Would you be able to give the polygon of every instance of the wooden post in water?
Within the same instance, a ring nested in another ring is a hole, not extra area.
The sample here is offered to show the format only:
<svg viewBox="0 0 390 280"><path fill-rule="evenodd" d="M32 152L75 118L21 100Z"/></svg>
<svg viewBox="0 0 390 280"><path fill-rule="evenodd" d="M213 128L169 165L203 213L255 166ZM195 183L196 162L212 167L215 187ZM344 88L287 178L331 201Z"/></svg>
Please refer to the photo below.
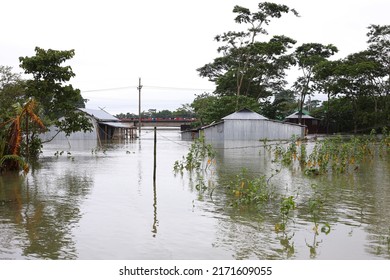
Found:
<svg viewBox="0 0 390 280"><path fill-rule="evenodd" d="M154 127L154 162L153 177L153 181L155 185L156 179L156 153L157 137L157 129L158 128Z"/></svg>
<svg viewBox="0 0 390 280"><path fill-rule="evenodd" d="M142 124L141 111L141 91L142 87L141 82L141 78L139 78L139 86L137 88L139 92L139 101L138 108L139 106L138 110L139 108L138 125L139 134L138 137L140 140L141 136L141 128Z"/></svg>
<svg viewBox="0 0 390 280"><path fill-rule="evenodd" d="M158 220L157 219L157 204L156 185L156 157L157 133L157 129L158 128L154 127L154 160L153 179L153 191L154 195L153 204L154 219L152 229L153 237L156 237L157 233Z"/></svg>

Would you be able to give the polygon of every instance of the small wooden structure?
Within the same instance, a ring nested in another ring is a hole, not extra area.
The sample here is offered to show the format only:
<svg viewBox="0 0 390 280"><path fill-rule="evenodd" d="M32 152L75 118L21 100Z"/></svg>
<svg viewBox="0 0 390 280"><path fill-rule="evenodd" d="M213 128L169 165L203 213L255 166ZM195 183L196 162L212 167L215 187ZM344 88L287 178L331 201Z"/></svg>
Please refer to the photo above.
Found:
<svg viewBox="0 0 390 280"><path fill-rule="evenodd" d="M308 111L303 110L302 112L301 119L301 124L306 126L308 131L306 132L309 134L315 134L319 132L320 120L309 115ZM286 122L299 124L299 112L297 111L292 114L286 117L284 121Z"/></svg>

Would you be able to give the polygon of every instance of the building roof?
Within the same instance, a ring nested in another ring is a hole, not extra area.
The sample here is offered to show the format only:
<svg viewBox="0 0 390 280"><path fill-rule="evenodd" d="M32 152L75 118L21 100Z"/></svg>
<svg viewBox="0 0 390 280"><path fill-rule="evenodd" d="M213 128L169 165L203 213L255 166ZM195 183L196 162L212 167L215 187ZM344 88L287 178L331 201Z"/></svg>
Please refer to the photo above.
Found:
<svg viewBox="0 0 390 280"><path fill-rule="evenodd" d="M233 113L221 119L226 120L267 120L269 119L257 113L245 108L239 111Z"/></svg>
<svg viewBox="0 0 390 280"><path fill-rule="evenodd" d="M99 123L107 125L112 127L119 128L131 128L134 126L129 123L113 122L108 122L104 121L106 122L99 122Z"/></svg>
<svg viewBox="0 0 390 280"><path fill-rule="evenodd" d="M285 119L298 119L299 117L299 112L297 111L292 114L286 117ZM303 119L315 119L315 118L309 115L305 112L303 110L301 117Z"/></svg>
<svg viewBox="0 0 390 280"><path fill-rule="evenodd" d="M98 121L104 121L119 122L119 119L115 117L103 110L89 109L83 108L79 108L79 110L84 112L94 118Z"/></svg>

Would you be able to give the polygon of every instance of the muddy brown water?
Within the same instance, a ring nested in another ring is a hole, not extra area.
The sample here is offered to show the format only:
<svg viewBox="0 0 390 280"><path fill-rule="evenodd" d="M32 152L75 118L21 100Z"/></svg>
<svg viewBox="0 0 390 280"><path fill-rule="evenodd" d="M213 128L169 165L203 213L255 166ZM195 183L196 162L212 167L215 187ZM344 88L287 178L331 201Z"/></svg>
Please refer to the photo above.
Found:
<svg viewBox="0 0 390 280"><path fill-rule="evenodd" d="M0 259L221 259L390 259L390 159L388 155L362 164L358 171L346 174L309 177L296 168L281 168L270 159L268 151L260 147L261 143L233 143L215 144L217 155L215 165L202 175L207 189L203 191L198 189L196 175L185 172L181 175L173 173L173 164L188 152L189 142L181 141L177 130L158 131L157 150L157 182L153 185L153 131L144 130L141 140L107 144L103 150L97 150L94 142L55 142L45 145L39 164L24 176L6 175L0 176ZM271 203L258 207L233 207L229 202L229 195L224 187L244 167L250 176L265 174L269 176L279 168L280 172L271 179L273 188L279 196L295 196L297 208L293 211L285 233L275 232L275 224L280 221L279 206ZM315 192L321 195L323 205L317 234L306 205ZM327 234L320 230L326 221L331 228ZM56 151L66 151L61 155L55 156Z"/></svg>

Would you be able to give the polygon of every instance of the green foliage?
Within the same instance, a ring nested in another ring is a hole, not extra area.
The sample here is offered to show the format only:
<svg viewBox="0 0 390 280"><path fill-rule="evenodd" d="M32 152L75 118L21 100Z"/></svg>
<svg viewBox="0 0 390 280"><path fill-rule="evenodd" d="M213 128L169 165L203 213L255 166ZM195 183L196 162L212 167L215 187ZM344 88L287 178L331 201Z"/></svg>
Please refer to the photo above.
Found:
<svg viewBox="0 0 390 280"><path fill-rule="evenodd" d="M178 108L174 111L172 113L172 117L189 118L193 118L195 117L195 113L192 108L190 104L183 104L182 106Z"/></svg>
<svg viewBox="0 0 390 280"><path fill-rule="evenodd" d="M326 234L329 234L331 230L331 227L329 223L325 221L322 221L323 217L322 216L324 203L325 203L324 199L324 195L316 184L311 184L311 188L313 192L313 193L308 200L306 204L306 209L305 209L310 216L312 221L314 224L313 230L317 236L319 234L318 230L321 222L322 222L321 231L322 232Z"/></svg>
<svg viewBox="0 0 390 280"><path fill-rule="evenodd" d="M381 137L377 136L375 130L372 130L370 135L361 137L352 137L348 138L334 137L329 137L324 140L316 142L311 152L307 152L306 144L298 140L291 141L287 147L277 146L274 149L274 153L275 161L280 161L286 166L292 166L297 162L306 175L319 175L328 173L339 174L347 173L359 170L359 163L373 158L375 154L382 156L388 152L390 145L390 138L386 128L385 128Z"/></svg>
<svg viewBox="0 0 390 280"><path fill-rule="evenodd" d="M57 128L59 128L59 131L63 131L68 137L71 133L78 131L81 131L88 132L92 131L92 125L89 119L85 117L86 116L82 113L77 111L69 111L66 116L62 118L55 121L54 123Z"/></svg>
<svg viewBox="0 0 390 280"><path fill-rule="evenodd" d="M193 170L198 172L202 170L207 170L213 163L216 153L211 144L205 144L205 139L202 137L194 140L189 149L189 151L185 157L183 156L182 161L175 161L174 166L174 172L183 172L184 170L192 172Z"/></svg>
<svg viewBox="0 0 390 280"><path fill-rule="evenodd" d="M274 92L281 89L285 83L285 70L288 69L293 62L291 55L287 54L288 51L296 41L285 36L274 36L268 41L258 41L256 37L267 33L264 27L269 24L272 19L279 18L283 15L291 12L298 16L296 11L284 5L266 2L263 2L258 5L258 11L252 12L247 8L239 6L235 6L232 12L236 14L235 23L246 25L246 30L238 32L234 31L230 31L216 36L215 40L223 44L217 49L221 56L214 59L214 61L205 65L197 70L202 77L205 77L216 84L216 93L221 96L225 95L236 96L237 98L242 95L253 98L257 101L262 97L268 97ZM238 103L234 111L239 109Z"/></svg>
<svg viewBox="0 0 390 280"><path fill-rule="evenodd" d="M250 109L256 112L260 111L259 110L259 103L254 99L250 97L242 96L237 98L233 96L216 96L218 95L204 93L196 97L191 106L196 114L198 121L200 125L204 125L212 123L214 121L218 121L227 115L232 113L236 111L237 103L240 108L245 108Z"/></svg>
<svg viewBox="0 0 390 280"><path fill-rule="evenodd" d="M26 173L29 171L29 166L27 162L21 157L18 155L3 155L0 159L0 174L1 174L6 171L14 171L18 172L22 170Z"/></svg>
<svg viewBox="0 0 390 280"><path fill-rule="evenodd" d="M275 231L278 232L280 231L285 232L288 221L292 218L290 216L292 211L296 209L296 205L295 200L293 196L287 196L289 197L284 197L281 199L280 206L281 223L279 223L275 224Z"/></svg>
<svg viewBox="0 0 390 280"><path fill-rule="evenodd" d="M260 113L270 119L280 120L282 121L287 116L291 114L296 111L297 103L295 99L294 92L291 90L282 90L274 94L274 99L271 103L268 99L260 103Z"/></svg>
<svg viewBox="0 0 390 280"><path fill-rule="evenodd" d="M14 113L13 106L17 101L23 103L25 100L25 82L21 79L20 74L13 73L11 67L4 66L0 66L0 123L9 118L13 116Z"/></svg>
<svg viewBox="0 0 390 280"><path fill-rule="evenodd" d="M314 70L317 65L326 61L329 57L338 52L338 50L335 46L331 45L324 45L317 43L305 43L298 47L295 51L294 56L297 64L302 73L297 79L293 86L294 89L298 92L299 96L299 112L302 112L305 101L306 96L314 94L316 87L315 77ZM300 114L298 122L301 123L301 116Z"/></svg>
<svg viewBox="0 0 390 280"><path fill-rule="evenodd" d="M269 200L272 196L273 192L267 182L265 175L255 178L251 179L248 178L247 169L242 169L240 173L236 175L235 179L229 183L229 188L234 198L233 204L237 206L252 205L257 205L261 203Z"/></svg>
<svg viewBox="0 0 390 280"><path fill-rule="evenodd" d="M331 125L334 124L338 126L336 131L352 132L356 133L360 131L364 132L373 128L384 126L389 126L390 120L390 99L388 94L390 87L390 62L388 54L390 50L390 26L370 25L368 35L367 33L369 46L366 50L348 55L347 57L336 61L319 63L314 69L317 89L328 95L328 101L324 107L327 123Z"/></svg>
<svg viewBox="0 0 390 280"><path fill-rule="evenodd" d="M22 105L17 103L13 106L15 111L14 116L4 123L0 123L0 127L4 129L2 134L0 134L1 143L0 147L1 149L0 153L3 159L1 163L1 169L7 171L19 171L21 168L27 172L28 168L27 164L25 164L25 160L31 159L31 155L34 155L40 151L40 140L34 136L34 132L44 130L45 127L42 121L36 113L37 103L32 97L27 102Z"/></svg>
<svg viewBox="0 0 390 280"><path fill-rule="evenodd" d="M36 47L35 50L35 56L29 57L20 57L20 67L24 69L26 74L31 74L33 78L26 81L26 97L33 97L37 100L43 111L44 118L47 124L55 124L59 129L67 134L81 130L88 131L93 127L88 121L86 117L79 113L75 112L76 108L85 107L84 101L78 89L74 89L71 84L67 84L75 75L70 66L64 66L63 63L72 58L75 54L74 50L64 51L53 50L51 49L46 50Z"/></svg>

